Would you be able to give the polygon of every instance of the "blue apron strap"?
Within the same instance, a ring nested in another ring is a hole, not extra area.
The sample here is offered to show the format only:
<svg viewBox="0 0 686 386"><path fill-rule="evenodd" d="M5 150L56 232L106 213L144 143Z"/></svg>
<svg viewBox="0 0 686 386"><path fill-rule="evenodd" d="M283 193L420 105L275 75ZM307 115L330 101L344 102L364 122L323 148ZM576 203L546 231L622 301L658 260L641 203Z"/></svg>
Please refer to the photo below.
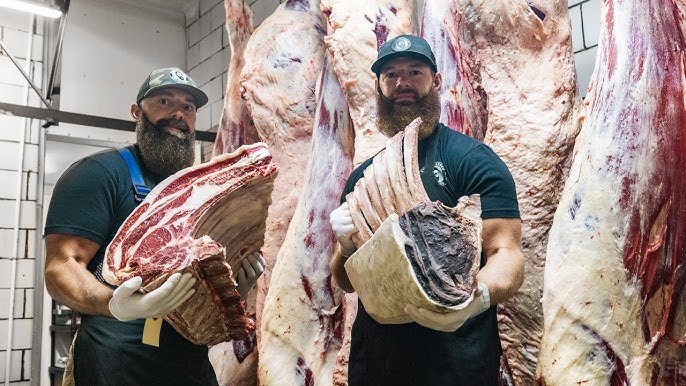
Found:
<svg viewBox="0 0 686 386"><path fill-rule="evenodd" d="M137 202L142 202L150 191L143 178L139 167L132 154L129 149L125 148L118 149L120 154L125 161L129 170L134 190L134 197Z"/></svg>

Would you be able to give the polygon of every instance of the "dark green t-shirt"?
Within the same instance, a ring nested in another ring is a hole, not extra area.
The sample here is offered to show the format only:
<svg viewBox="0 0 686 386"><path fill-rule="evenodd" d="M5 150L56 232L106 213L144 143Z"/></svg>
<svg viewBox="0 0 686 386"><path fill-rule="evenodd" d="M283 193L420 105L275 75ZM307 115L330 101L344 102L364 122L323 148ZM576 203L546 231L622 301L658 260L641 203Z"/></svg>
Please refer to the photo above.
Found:
<svg viewBox="0 0 686 386"><path fill-rule="evenodd" d="M88 156L72 164L58 180L53 191L46 219L45 234L67 234L82 237L99 244L100 248L88 265L88 269L102 282L101 268L106 248L117 232L121 225L138 204L135 200L132 182L128 167L117 150L111 149ZM160 180L144 168L140 168L150 189ZM129 148L137 161L139 158L137 146L130 146Z"/></svg>
<svg viewBox="0 0 686 386"><path fill-rule="evenodd" d="M432 330L413 323L390 325L379 324L365 310L363 304L359 301L358 312L352 330L348 380L351 386L381 384L406 385L498 385L499 358L501 353L495 306L475 317L468 320L457 331L449 333ZM514 180L503 161L485 144L440 124L431 136L420 141L418 159L420 169L425 169L430 144L435 143L436 147L431 187L424 186L430 199L452 207L461 196L479 193L481 198L482 218L520 218ZM363 175L363 170L372 163L373 158L366 161L350 174L341 199L341 203Z"/></svg>
<svg viewBox="0 0 686 386"><path fill-rule="evenodd" d="M216 385L216 378L207 355L208 347L200 345L195 345L184 338L165 321L162 325L158 347L142 344L142 336L145 319L122 322L112 318L83 314L74 350L75 375L77 384L98 385L130 384L169 385ZM101 245L88 265L88 270L104 283L101 270L106 247L116 234L121 225L139 203L135 200L132 180L127 164L116 149L102 151L84 158L71 165L58 180L53 191L46 220L45 234L66 234L82 237ZM162 180L141 166L141 172L147 185L151 188ZM138 147L130 146L130 150L136 160L140 159Z"/></svg>

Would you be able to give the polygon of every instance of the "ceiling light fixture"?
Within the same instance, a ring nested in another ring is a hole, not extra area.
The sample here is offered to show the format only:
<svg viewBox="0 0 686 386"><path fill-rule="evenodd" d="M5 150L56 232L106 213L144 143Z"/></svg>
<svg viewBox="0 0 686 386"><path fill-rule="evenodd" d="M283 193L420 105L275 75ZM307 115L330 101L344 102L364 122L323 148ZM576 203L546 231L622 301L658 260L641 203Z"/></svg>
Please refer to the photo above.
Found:
<svg viewBox="0 0 686 386"><path fill-rule="evenodd" d="M8 0L0 0L0 7L5 7L17 10L31 13L51 18L58 18L62 16L62 12L46 5L30 1Z"/></svg>

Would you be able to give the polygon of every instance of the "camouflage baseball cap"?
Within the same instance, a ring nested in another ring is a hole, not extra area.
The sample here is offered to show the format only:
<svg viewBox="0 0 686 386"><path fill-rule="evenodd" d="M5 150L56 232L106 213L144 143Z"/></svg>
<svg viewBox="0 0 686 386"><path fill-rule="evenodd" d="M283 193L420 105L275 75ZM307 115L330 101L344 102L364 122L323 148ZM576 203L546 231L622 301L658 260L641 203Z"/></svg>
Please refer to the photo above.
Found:
<svg viewBox="0 0 686 386"><path fill-rule="evenodd" d="M433 71L437 73L437 67L434 55L427 41L417 36L411 35L399 35L383 44L379 49L377 60L371 65L371 70L378 76L384 63L395 57L404 56L410 56L425 61L431 66Z"/></svg>
<svg viewBox="0 0 686 386"><path fill-rule="evenodd" d="M208 102L208 97L202 90L198 88L196 84L188 75L178 68L173 67L158 69L151 72L140 87L137 97L137 104L152 93L160 89L172 87L184 90L192 94L196 102L196 108L200 108Z"/></svg>

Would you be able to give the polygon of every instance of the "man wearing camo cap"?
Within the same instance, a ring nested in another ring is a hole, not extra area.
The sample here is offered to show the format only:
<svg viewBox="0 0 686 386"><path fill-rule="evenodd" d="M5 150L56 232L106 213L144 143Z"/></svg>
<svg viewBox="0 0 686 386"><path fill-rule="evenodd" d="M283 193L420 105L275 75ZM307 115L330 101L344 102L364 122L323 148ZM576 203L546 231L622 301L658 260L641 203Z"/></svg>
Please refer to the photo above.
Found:
<svg viewBox="0 0 686 386"><path fill-rule="evenodd" d="M115 289L102 278L102 266L106 248L123 222L154 186L181 169L192 166L194 160L196 111L208 102L208 97L187 74L178 68L162 68L151 72L141 84L135 102L131 106L131 113L136 122L137 144L121 149L103 151L77 161L60 177L53 191L45 226L46 263L45 280L48 291L55 300L81 314L81 324L73 344L64 378L66 384L94 386L117 385L217 385L216 377L208 356L208 347L192 344L161 318L186 301L193 293L194 280L190 274L173 274L157 290L144 294L139 292L142 283L140 277L132 278ZM237 273L238 289L243 297L254 285L264 268L262 256L248 256Z"/></svg>

